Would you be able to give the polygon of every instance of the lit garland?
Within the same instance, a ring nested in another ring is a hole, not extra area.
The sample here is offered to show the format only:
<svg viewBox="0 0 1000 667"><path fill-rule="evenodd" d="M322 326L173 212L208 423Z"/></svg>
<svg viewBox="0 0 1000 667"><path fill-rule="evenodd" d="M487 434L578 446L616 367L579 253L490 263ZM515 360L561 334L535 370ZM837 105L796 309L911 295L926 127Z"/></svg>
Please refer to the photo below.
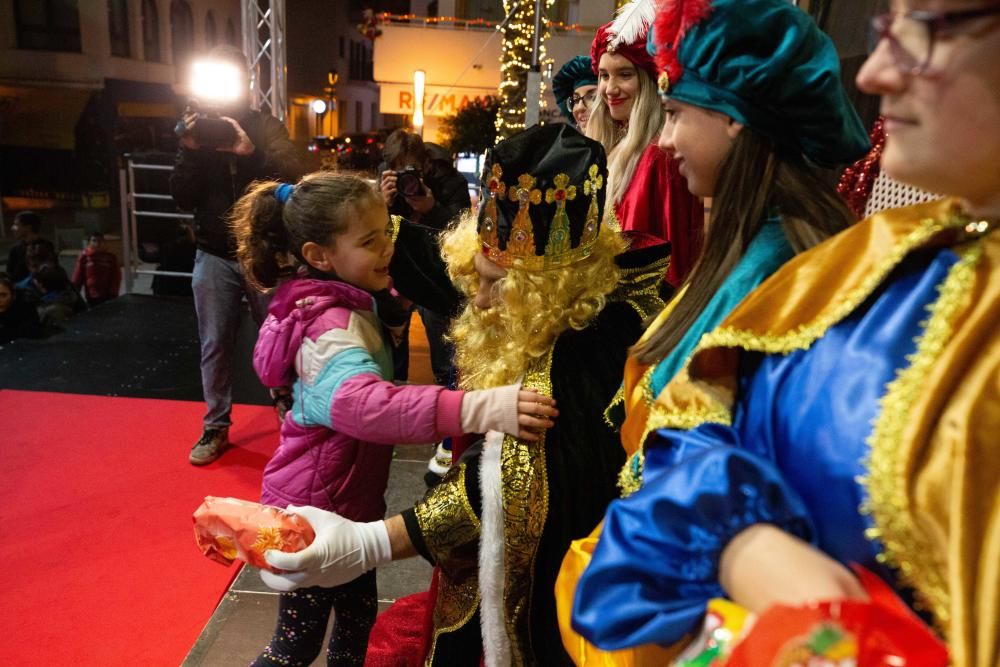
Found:
<svg viewBox="0 0 1000 667"><path fill-rule="evenodd" d="M376 15L379 22L413 26L418 25L453 25L458 28L463 27L487 29L496 28L496 22L480 18L461 18L452 16L424 17L413 14L402 14L380 13ZM557 32L569 32L591 34L596 32L597 27L559 21L545 20L543 24ZM630 0L616 0L619 5L624 4Z"/></svg>
<svg viewBox="0 0 1000 667"><path fill-rule="evenodd" d="M524 1L517 3L517 8L502 31L501 80L498 90L500 105L496 121L497 141L507 138L525 128L527 74L531 67L534 30L534 2ZM549 22L542 20L542 32L539 42L539 68L544 70L547 61L544 43L550 32ZM503 6L506 13L511 11L512 0L504 0ZM544 6L546 10L553 4L554 0L545 0ZM540 105L544 107L544 96L541 96ZM545 93L543 83L540 93Z"/></svg>

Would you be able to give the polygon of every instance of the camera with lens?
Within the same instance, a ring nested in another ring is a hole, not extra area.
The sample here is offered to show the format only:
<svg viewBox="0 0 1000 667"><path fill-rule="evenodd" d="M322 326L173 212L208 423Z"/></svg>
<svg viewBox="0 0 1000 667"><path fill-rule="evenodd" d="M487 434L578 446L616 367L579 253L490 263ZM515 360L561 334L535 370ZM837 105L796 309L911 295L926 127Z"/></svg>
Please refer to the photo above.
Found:
<svg viewBox="0 0 1000 667"><path fill-rule="evenodd" d="M193 112L198 117L189 129L182 117L175 126L175 133L179 138L189 134L201 149L210 149L228 148L233 146L237 138L236 130L229 122L221 118L218 110L210 108L201 109L197 99L190 99L184 113L185 117Z"/></svg>
<svg viewBox="0 0 1000 667"><path fill-rule="evenodd" d="M405 197L416 197L423 196L425 192L422 180L421 170L413 166L408 166L402 170L396 171L396 185L397 191Z"/></svg>

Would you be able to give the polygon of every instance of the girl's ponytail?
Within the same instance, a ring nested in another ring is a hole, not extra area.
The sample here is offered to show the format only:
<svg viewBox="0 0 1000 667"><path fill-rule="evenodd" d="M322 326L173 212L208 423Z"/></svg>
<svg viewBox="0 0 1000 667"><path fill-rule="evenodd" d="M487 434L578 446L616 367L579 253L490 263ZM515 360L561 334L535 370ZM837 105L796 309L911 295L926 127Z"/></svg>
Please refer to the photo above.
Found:
<svg viewBox="0 0 1000 667"><path fill-rule="evenodd" d="M264 181L250 184L245 195L236 202L229 216L229 223L237 244L237 257L249 284L258 290L265 291L276 286L283 262L278 260L289 252L289 236L283 221L284 204L280 202L275 195L281 183L273 181Z"/></svg>

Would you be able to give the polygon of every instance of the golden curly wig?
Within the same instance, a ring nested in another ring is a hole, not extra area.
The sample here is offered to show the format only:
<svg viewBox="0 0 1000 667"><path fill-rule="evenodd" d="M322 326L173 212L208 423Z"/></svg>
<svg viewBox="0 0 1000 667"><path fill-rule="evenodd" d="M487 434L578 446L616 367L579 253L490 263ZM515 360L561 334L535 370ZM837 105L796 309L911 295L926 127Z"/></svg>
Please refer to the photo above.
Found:
<svg viewBox="0 0 1000 667"><path fill-rule="evenodd" d="M479 277L473 265L474 256L482 252L475 213L470 211L441 235L441 250L451 278L458 289L468 300L464 310L453 320L449 335L455 346L455 363L462 389L484 389L511 384L523 375L533 362L545 356L557 337L567 329L583 330L605 307L607 295L613 291L621 276L614 257L627 249L627 240L616 230L604 225L589 257L565 267L541 271L529 271L513 268L493 286L493 307L486 309L477 308L473 302L479 288Z"/></svg>

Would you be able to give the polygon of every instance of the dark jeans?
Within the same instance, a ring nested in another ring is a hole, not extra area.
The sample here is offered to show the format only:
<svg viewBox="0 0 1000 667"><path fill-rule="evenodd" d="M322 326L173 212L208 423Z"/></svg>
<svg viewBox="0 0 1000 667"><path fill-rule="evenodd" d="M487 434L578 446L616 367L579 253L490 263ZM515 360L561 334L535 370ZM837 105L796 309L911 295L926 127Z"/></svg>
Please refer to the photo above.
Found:
<svg viewBox="0 0 1000 667"><path fill-rule="evenodd" d="M421 316L428 340L432 371L434 375L436 384L453 388L456 380L453 362L454 350L452 345L445 340L450 322L449 318L440 315L423 307L417 306L417 311Z"/></svg>
<svg viewBox="0 0 1000 667"><path fill-rule="evenodd" d="M428 340L432 372L438 385L454 388L456 380L455 370L453 364L453 346L444 339L450 322L448 318L439 315L427 309L417 306L416 311L420 314ZM408 343L410 324L407 320L402 342L393 350L394 370L394 378L398 381L405 381L408 375L409 347Z"/></svg>
<svg viewBox="0 0 1000 667"><path fill-rule="evenodd" d="M377 615L377 597L376 574L373 570L350 582L334 588L311 587L280 594L278 623L270 643L250 667L308 666L317 658L321 650L331 610L334 612L334 624L327 650L327 665L338 667L364 666L369 636Z"/></svg>
<svg viewBox="0 0 1000 667"><path fill-rule="evenodd" d="M242 299L245 294L249 303L252 316L258 328L266 316L270 296L257 292L247 285L239 265L234 261L218 257L199 249L196 253L192 284L201 346L201 374L204 397L207 405L207 412L203 419L205 428L229 427L231 421L230 416L232 405L232 377L237 335L243 310Z"/></svg>

